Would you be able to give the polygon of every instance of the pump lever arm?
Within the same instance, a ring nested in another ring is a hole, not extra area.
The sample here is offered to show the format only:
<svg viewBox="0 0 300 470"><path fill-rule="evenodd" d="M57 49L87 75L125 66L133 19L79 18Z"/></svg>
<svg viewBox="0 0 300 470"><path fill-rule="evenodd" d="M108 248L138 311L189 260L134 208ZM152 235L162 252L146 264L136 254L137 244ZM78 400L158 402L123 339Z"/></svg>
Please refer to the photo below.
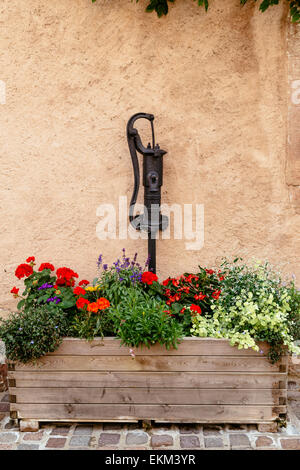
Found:
<svg viewBox="0 0 300 470"><path fill-rule="evenodd" d="M140 230L138 219L134 225L133 222L134 220L139 218L140 216L133 216L134 209L134 205L136 204L140 183L140 176L139 165L137 155L137 151L143 155L153 155L154 151L155 141L153 123L154 117L152 114L142 113L135 113L129 120L127 124L127 136L128 144L131 156L134 174L134 187L130 204L129 213L129 217L130 223L135 226L136 230ZM152 134L152 140L153 148L147 148L143 146L141 139L137 130L133 126L136 120L140 119L142 118L146 119L151 122Z"/></svg>

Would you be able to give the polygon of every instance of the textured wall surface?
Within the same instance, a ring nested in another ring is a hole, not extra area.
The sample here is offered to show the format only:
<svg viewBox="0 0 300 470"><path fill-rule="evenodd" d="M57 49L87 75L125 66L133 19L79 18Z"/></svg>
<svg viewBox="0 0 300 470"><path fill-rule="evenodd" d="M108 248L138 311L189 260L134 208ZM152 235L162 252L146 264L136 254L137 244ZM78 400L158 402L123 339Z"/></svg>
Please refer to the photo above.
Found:
<svg viewBox="0 0 300 470"><path fill-rule="evenodd" d="M185 250L185 240L162 240L158 247L159 277L195 269L199 263L211 265L223 256L268 259L290 274L299 272L299 216L290 201L285 176L287 148L287 95L286 10L284 5L275 7L262 15L253 1L241 8L238 0L213 1L207 14L192 1L178 0L166 18L159 19L153 14L144 14L144 0L136 4L126 0L99 0L93 5L90 0L2 0L0 6L0 79L6 83L6 104L0 105L1 292L0 305L3 310L14 307L15 301L9 292L13 285L22 285L14 277L15 266L33 254L39 262L46 261L76 269L83 278L92 279L96 272L96 258L101 252L110 263L125 245L129 254L139 251L140 259L146 258L146 243L142 240L98 240L96 233L97 222L96 209L102 203L117 203L120 195L131 196L133 177L125 132L126 122L133 113L141 111L154 113L158 143L167 151L162 202L204 204L205 222L205 240L203 248L197 251Z"/></svg>

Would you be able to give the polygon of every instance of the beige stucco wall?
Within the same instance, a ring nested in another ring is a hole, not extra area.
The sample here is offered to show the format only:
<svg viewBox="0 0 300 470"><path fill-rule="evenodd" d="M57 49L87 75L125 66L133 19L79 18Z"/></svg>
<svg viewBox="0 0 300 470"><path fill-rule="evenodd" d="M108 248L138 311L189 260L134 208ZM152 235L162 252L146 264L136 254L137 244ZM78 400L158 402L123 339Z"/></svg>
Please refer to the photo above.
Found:
<svg viewBox="0 0 300 470"><path fill-rule="evenodd" d="M133 177L125 132L126 122L133 113L141 111L154 113L158 141L167 151L162 202L204 204L205 218L205 244L200 251L185 251L185 240L165 240L158 243L159 276L195 269L198 264L213 264L217 257L238 255L267 259L281 265L285 272L299 274L299 216L291 204L285 178L287 130L286 120L287 108L286 8L283 4L261 15L253 1L241 9L238 0L213 1L207 14L191 0L177 0L166 18L159 19L153 14L144 14L145 1L135 3L128 0L99 0L93 5L90 0L2 0L0 7L0 79L6 83L6 105L0 105L1 296L0 305L2 309L12 308L16 303L9 292L13 285L22 285L14 277L15 266L33 254L39 262L46 261L76 269L83 278L92 279L96 271L96 258L101 252L110 263L125 245L129 254L139 251L141 260L146 257L146 243L142 240L99 240L96 235L97 218L96 209L102 203L118 203L119 195L131 196Z"/></svg>

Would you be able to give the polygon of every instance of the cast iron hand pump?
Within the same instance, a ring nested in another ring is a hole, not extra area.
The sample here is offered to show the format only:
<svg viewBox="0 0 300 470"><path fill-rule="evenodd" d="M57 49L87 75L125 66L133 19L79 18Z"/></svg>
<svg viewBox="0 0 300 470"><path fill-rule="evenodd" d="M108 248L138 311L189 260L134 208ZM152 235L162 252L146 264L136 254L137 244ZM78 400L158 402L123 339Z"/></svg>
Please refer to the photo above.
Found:
<svg viewBox="0 0 300 470"><path fill-rule="evenodd" d="M134 188L130 204L129 213L129 220L136 230L143 230L148 232L148 242L149 270L156 273L156 235L159 230L164 230L168 224L168 217L162 215L160 211L161 197L161 187L163 183L163 157L167 152L161 149L158 144L155 144L155 140L153 123L154 117L152 114L142 113L137 113L130 118L127 124L127 138L133 166L134 174ZM134 207L136 203L140 184L140 175L137 151L143 156L143 176L145 213L134 216ZM152 147L149 142L147 147L143 146L141 139L137 130L133 127L136 120L141 118L149 120L151 124L152 136Z"/></svg>

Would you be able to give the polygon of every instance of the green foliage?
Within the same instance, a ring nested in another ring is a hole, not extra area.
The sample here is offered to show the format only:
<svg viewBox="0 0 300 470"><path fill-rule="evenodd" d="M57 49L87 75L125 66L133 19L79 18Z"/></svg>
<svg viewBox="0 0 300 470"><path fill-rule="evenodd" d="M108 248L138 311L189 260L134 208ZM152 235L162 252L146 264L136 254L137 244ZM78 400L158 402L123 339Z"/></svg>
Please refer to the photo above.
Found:
<svg viewBox="0 0 300 470"><path fill-rule="evenodd" d="M280 276L271 270L268 263L250 266L238 262L242 260L236 259L232 265L226 261L222 264L224 277L221 295L212 307L214 313L212 317L197 315L193 317L193 326L191 330L193 335L206 337L227 338L232 345L236 345L240 348L252 348L258 351L257 341L267 341L271 346L269 356L272 361L278 360L285 347L291 352L299 353L300 349L295 346L294 342L299 334L300 314L300 305L299 294L292 281L287 285L282 284Z"/></svg>
<svg viewBox="0 0 300 470"><path fill-rule="evenodd" d="M155 11L159 17L163 16L168 14L168 2L172 3L176 0L148 0L149 2L146 8L146 12L151 12ZM300 0L285 0L289 2L291 21L295 23L300 22ZM278 5L280 0L260 0L259 9L261 12L265 12L270 6L274 5ZM199 6L203 6L207 12L209 5L209 0L196 0ZM240 0L240 5L245 5L249 0ZM93 4L96 0L92 0ZM136 0L137 3L140 0Z"/></svg>
<svg viewBox="0 0 300 470"><path fill-rule="evenodd" d="M60 344L63 336L68 335L68 320L66 314L61 310L52 306L37 306L13 314L6 320L0 319L0 337L5 343L7 358L13 361L27 362L37 359L41 356L54 351Z"/></svg>
<svg viewBox="0 0 300 470"><path fill-rule="evenodd" d="M100 311L97 314L85 311L80 311L73 316L72 322L69 329L69 335L73 337L77 337L85 339L91 341L96 337L113 336L114 334L113 322L109 315L107 309Z"/></svg>
<svg viewBox="0 0 300 470"><path fill-rule="evenodd" d="M127 290L127 298L110 310L111 318L114 323L116 336L121 339L122 344L132 347L143 346L149 347L153 344L157 342L167 348L174 347L176 348L180 339L183 335L183 331L181 326L176 320L166 313L166 305L153 297L134 288Z"/></svg>
<svg viewBox="0 0 300 470"><path fill-rule="evenodd" d="M94 279L94 284L98 285L101 294L107 298L112 305L117 305L127 297L127 291L133 287L137 290L141 291L145 291L145 286L141 281L142 275L147 267L147 260L143 268L137 261L137 252L134 256L132 260L126 256L125 248L122 251L122 256L119 258L109 267L102 262L102 255L99 256L98 261L98 270L102 269L99 277Z"/></svg>
<svg viewBox="0 0 300 470"><path fill-rule="evenodd" d="M22 294L23 298L19 302L17 306L18 309L30 310L34 307L50 303L55 308L68 311L75 311L76 298L74 294L71 286L60 286L57 290L54 286L57 281L57 276L52 273L50 269L45 269L41 271L35 271L28 277L24 279L25 289ZM52 287L42 288L47 285ZM49 299L53 299L53 301L49 302Z"/></svg>

